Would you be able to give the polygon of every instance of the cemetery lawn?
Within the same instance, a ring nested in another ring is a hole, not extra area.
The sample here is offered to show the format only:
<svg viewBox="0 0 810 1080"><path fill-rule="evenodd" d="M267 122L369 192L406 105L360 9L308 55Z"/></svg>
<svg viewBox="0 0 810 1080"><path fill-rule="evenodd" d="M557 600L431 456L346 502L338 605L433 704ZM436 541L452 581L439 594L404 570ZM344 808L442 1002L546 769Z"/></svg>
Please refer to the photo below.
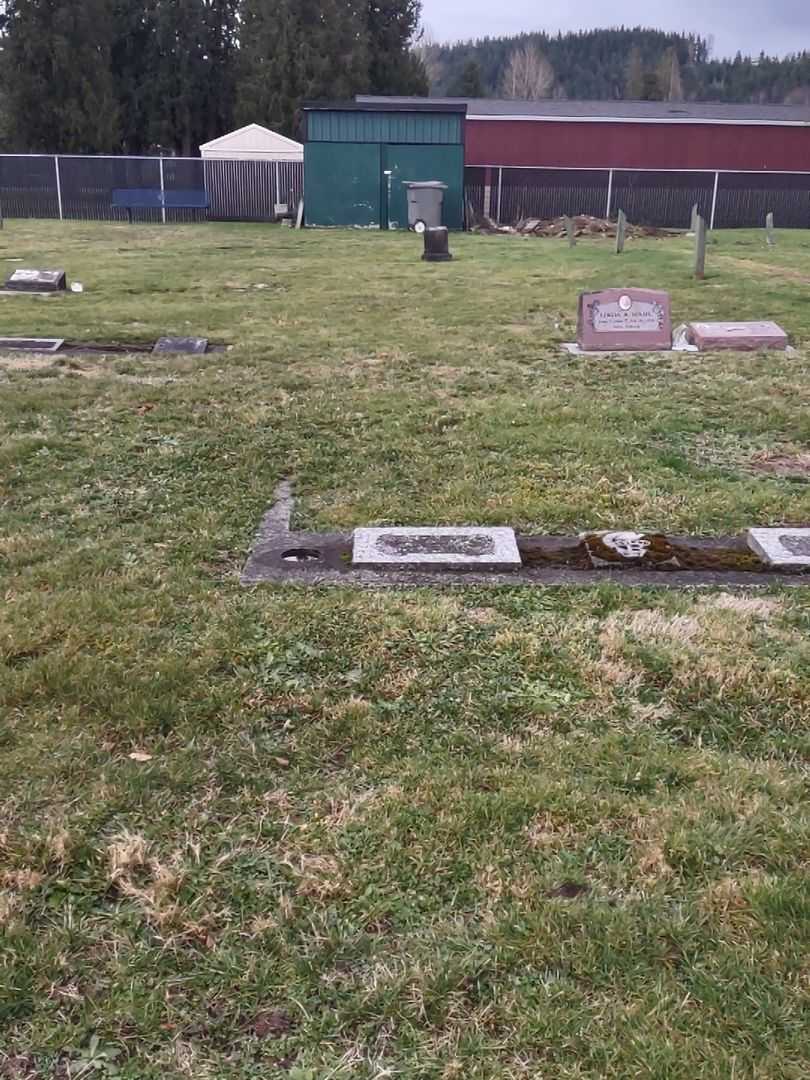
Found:
<svg viewBox="0 0 810 1080"><path fill-rule="evenodd" d="M805 1078L809 1071L810 911L807 770L810 705L810 614L804 589L729 594L624 589L351 591L239 586L238 574L277 481L296 481L296 524L326 529L367 524L509 524L539 533L613 527L713 533L810 518L810 241L806 233L780 233L772 250L759 233L720 233L708 250L706 282L691 281L689 240L631 241L620 259L606 243L453 236L454 263L424 266L415 237L218 224L169 227L9 221L0 235L0 268L62 266L86 287L83 296L0 297L1 333L134 343L172 332L233 344L231 352L200 357L0 355L0 1076L5 1080L152 1080L624 1078ZM558 346L573 337L577 291L617 284L669 288L676 318L774 318L790 331L797 353L572 360Z"/></svg>

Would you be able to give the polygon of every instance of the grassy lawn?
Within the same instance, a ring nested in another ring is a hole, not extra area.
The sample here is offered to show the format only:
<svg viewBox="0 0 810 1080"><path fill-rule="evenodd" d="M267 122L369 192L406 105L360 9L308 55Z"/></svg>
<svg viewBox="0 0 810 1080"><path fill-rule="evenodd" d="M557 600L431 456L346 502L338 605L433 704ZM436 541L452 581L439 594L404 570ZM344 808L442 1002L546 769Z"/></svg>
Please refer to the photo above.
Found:
<svg viewBox="0 0 810 1080"><path fill-rule="evenodd" d="M804 590L700 594L617 588L387 591L240 588L237 576L276 482L287 475L297 483L296 525L498 523L547 532L613 527L713 533L810 518L808 484L757 469L761 456L810 450L810 238L783 232L772 250L757 233L719 233L709 251L705 283L691 281L689 240L633 241L619 260L608 243L457 236L453 264L423 265L415 237L358 233L307 233L243 225L160 227L9 221L0 235L0 267L63 266L87 291L54 298L0 297L1 333L128 343L169 333L206 335L234 348L205 357L0 357L0 1078L159 1080L544 1078L805 1078L810 1070L808 1042L810 612ZM670 289L675 318L775 318L792 334L796 354L573 359L558 349L573 333L578 290L618 284Z"/></svg>

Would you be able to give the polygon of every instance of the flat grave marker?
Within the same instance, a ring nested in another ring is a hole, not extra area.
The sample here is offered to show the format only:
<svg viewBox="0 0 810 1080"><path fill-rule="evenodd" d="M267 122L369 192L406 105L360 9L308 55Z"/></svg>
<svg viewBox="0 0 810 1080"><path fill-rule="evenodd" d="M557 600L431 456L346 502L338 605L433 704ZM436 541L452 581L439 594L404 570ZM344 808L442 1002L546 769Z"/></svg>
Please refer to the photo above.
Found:
<svg viewBox="0 0 810 1080"><path fill-rule="evenodd" d="M788 337L784 330L777 324L771 321L759 322L695 322L687 325L687 340L702 352L720 350L753 351L768 349L785 351L788 346Z"/></svg>
<svg viewBox="0 0 810 1080"><path fill-rule="evenodd" d="M56 353L64 343L64 339L50 338L35 338L1 337L0 342L0 351L25 351L39 353Z"/></svg>
<svg viewBox="0 0 810 1080"><path fill-rule="evenodd" d="M354 531L352 565L356 568L388 570L397 569L515 570L523 566L513 529L504 527L384 527L380 528L359 528Z"/></svg>
<svg viewBox="0 0 810 1080"><path fill-rule="evenodd" d="M579 298L577 344L584 351L643 351L670 350L672 346L671 308L669 293L657 290L629 288L625 289L610 289L592 293L582 293Z"/></svg>
<svg viewBox="0 0 810 1080"><path fill-rule="evenodd" d="M748 531L748 546L769 565L776 567L810 568L810 528L793 528L787 526L780 528L755 528Z"/></svg>
<svg viewBox="0 0 810 1080"><path fill-rule="evenodd" d="M153 354L164 353L176 353L205 354L208 348L208 339L195 337L162 337L155 344L152 350Z"/></svg>
<svg viewBox="0 0 810 1080"><path fill-rule="evenodd" d="M20 292L54 292L66 290L66 272L60 269L53 270L31 269L20 268L13 271L5 284L5 290Z"/></svg>

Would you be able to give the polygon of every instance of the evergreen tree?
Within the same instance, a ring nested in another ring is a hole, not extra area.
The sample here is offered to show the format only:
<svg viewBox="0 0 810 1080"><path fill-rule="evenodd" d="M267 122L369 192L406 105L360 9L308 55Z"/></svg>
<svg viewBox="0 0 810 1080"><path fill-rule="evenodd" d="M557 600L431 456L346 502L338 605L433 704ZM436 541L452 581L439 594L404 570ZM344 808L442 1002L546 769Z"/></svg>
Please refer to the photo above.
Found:
<svg viewBox="0 0 810 1080"><path fill-rule="evenodd" d="M484 91L480 67L475 59L471 58L465 65L458 79L451 86L449 90L449 96L468 98L480 98L484 96Z"/></svg>
<svg viewBox="0 0 810 1080"><path fill-rule="evenodd" d="M368 75L368 92L372 94L417 95L426 95L429 89L425 69L418 56L410 47L415 43L421 10L421 0L366 0L366 31L369 60Z"/></svg>
<svg viewBox="0 0 810 1080"><path fill-rule="evenodd" d="M624 97L630 100L640 100L644 91L644 70L640 47L636 43L632 48L628 59L624 91Z"/></svg>
<svg viewBox="0 0 810 1080"><path fill-rule="evenodd" d="M117 150L119 143L119 114L111 68L113 17L111 0L6 0L3 60L4 90L7 102L10 138L16 149L40 152L91 153Z"/></svg>

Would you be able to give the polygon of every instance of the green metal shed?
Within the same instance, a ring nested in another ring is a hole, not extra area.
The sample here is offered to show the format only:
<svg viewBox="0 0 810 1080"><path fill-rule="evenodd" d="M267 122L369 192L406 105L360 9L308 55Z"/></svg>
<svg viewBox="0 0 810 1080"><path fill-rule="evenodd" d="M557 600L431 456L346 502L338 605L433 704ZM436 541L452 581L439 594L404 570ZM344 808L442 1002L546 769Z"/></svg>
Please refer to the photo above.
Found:
<svg viewBox="0 0 810 1080"><path fill-rule="evenodd" d="M428 99L423 103L309 103L304 106L305 165L304 170L305 221L308 226L334 226L391 229L408 228L406 181L438 180L446 184L442 222L453 230L463 228L465 104L431 104Z"/></svg>

